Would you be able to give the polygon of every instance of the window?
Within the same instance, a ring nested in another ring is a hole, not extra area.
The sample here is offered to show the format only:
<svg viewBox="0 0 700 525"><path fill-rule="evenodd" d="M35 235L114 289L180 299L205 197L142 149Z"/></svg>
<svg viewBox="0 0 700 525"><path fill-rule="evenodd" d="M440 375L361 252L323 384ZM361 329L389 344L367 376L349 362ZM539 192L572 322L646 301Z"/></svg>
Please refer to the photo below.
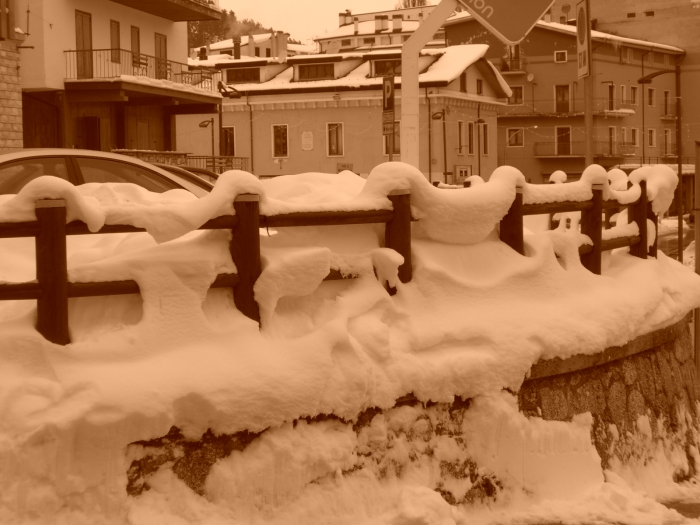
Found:
<svg viewBox="0 0 700 525"><path fill-rule="evenodd" d="M374 76L378 77L400 75L401 73L401 59L397 60L379 60L373 61L374 69Z"/></svg>
<svg viewBox="0 0 700 525"><path fill-rule="evenodd" d="M222 127L221 146L221 151L223 156L235 156L235 128L226 126Z"/></svg>
<svg viewBox="0 0 700 525"><path fill-rule="evenodd" d="M524 86L511 86L512 96L508 100L508 105L523 105L523 98Z"/></svg>
<svg viewBox="0 0 700 525"><path fill-rule="evenodd" d="M285 124L281 125L272 125L273 145L273 158L283 158L288 157L288 126Z"/></svg>
<svg viewBox="0 0 700 525"><path fill-rule="evenodd" d="M633 58L633 52L632 48L621 47L620 50L620 62L627 63L631 63Z"/></svg>
<svg viewBox="0 0 700 525"><path fill-rule="evenodd" d="M299 80L313 80L334 79L334 65L332 64L320 64L302 65L298 66Z"/></svg>
<svg viewBox="0 0 700 525"><path fill-rule="evenodd" d="M119 161L87 157L77 157L75 158L85 183L133 183L145 188L150 191L160 193L173 189L182 188L166 177L141 167L128 163Z"/></svg>
<svg viewBox="0 0 700 525"><path fill-rule="evenodd" d="M41 176L48 175L56 176L66 180L69 179L67 168L63 157L44 157L40 158L25 159L7 163L0 166L0 194L5 195L12 194L16 194L29 182Z"/></svg>
<svg viewBox="0 0 700 525"><path fill-rule="evenodd" d="M120 25L118 21L110 20L110 37L111 57L111 61L115 63L120 63Z"/></svg>
<svg viewBox="0 0 700 525"><path fill-rule="evenodd" d="M507 131L507 147L524 147L524 128L508 128Z"/></svg>
<svg viewBox="0 0 700 525"><path fill-rule="evenodd" d="M254 52L254 53L256 57L260 57L261 55L260 51L260 47L255 47Z"/></svg>
<svg viewBox="0 0 700 525"><path fill-rule="evenodd" d="M670 55L666 54L664 54L663 57L664 63L664 67L669 68L670 66L670 59L671 59Z"/></svg>
<svg viewBox="0 0 700 525"><path fill-rule="evenodd" d="M554 54L554 62L557 63L566 63L568 58L567 53L567 51L555 51Z"/></svg>
<svg viewBox="0 0 700 525"><path fill-rule="evenodd" d="M636 128L631 128L631 144L637 147L640 145L639 142L639 130Z"/></svg>
<svg viewBox="0 0 700 525"><path fill-rule="evenodd" d="M155 54L156 78L161 79L170 79L170 65L167 60L167 36L156 33L154 34L155 50Z"/></svg>
<svg viewBox="0 0 700 525"><path fill-rule="evenodd" d="M481 79L477 79L476 82L476 94L478 95L482 95L483 93L483 80Z"/></svg>
<svg viewBox="0 0 700 525"><path fill-rule="evenodd" d="M93 77L92 33L92 24L91 14L75 10L75 17L76 44L77 74L77 78L82 79L88 79Z"/></svg>
<svg viewBox="0 0 700 525"><path fill-rule="evenodd" d="M636 18L636 13L632 12L631 13L627 13L627 18Z"/></svg>
<svg viewBox="0 0 700 525"><path fill-rule="evenodd" d="M329 123L327 126L327 134L328 138L327 151L328 156L344 156L344 146L343 123Z"/></svg>
<svg viewBox="0 0 700 525"><path fill-rule="evenodd" d="M666 155L671 155L673 154L672 147L671 130L669 129L665 129L664 132L664 149L663 154Z"/></svg>
<svg viewBox="0 0 700 525"><path fill-rule="evenodd" d="M654 55L653 51L649 51L646 56L646 60L648 65L653 65L654 59Z"/></svg>
<svg viewBox="0 0 700 525"><path fill-rule="evenodd" d="M473 121L468 123L467 151L469 155L473 155L474 153L474 125Z"/></svg>
<svg viewBox="0 0 700 525"><path fill-rule="evenodd" d="M472 166L456 166L456 174L458 179L465 179L471 176L472 174Z"/></svg>
<svg viewBox="0 0 700 525"><path fill-rule="evenodd" d="M481 124L482 132L481 142L482 144L482 154L484 155L488 155L489 153L488 129L488 124L484 123L485 124Z"/></svg>
<svg viewBox="0 0 700 525"><path fill-rule="evenodd" d="M350 39L342 39L341 42L341 46L351 46L352 44L352 40Z"/></svg>
<svg viewBox="0 0 700 525"><path fill-rule="evenodd" d="M656 130L654 129L648 129L647 132L647 138L648 138L647 142L647 146L650 147L656 147Z"/></svg>
<svg viewBox="0 0 700 525"><path fill-rule="evenodd" d="M555 88L555 109L554 107L556 113L568 113L570 110L570 85L556 85Z"/></svg>
<svg viewBox="0 0 700 525"><path fill-rule="evenodd" d="M271 57L271 50L270 48L266 48L265 50L266 54L266 57Z"/></svg>
<svg viewBox="0 0 700 525"><path fill-rule="evenodd" d="M664 91L663 110L663 115L666 116L670 116L670 92L668 91Z"/></svg>
<svg viewBox="0 0 700 525"><path fill-rule="evenodd" d="M645 17L654 17L655 13L653 10L649 10L651 11L645 11L644 13Z"/></svg>
<svg viewBox="0 0 700 525"><path fill-rule="evenodd" d="M400 154L400 122L395 120L394 125L394 137L393 154L395 155ZM388 145L391 139L391 135L384 135L383 138L383 154L388 156L389 152L389 147Z"/></svg>
<svg viewBox="0 0 700 525"><path fill-rule="evenodd" d="M633 106L638 104L638 87L636 86L630 86L630 102Z"/></svg>
<svg viewBox="0 0 700 525"><path fill-rule="evenodd" d="M366 44L374 44L375 42L375 37L366 37L368 38L363 38L363 43Z"/></svg>
<svg viewBox="0 0 700 525"><path fill-rule="evenodd" d="M226 69L226 79L228 84L243 83L255 83L260 82L260 68L238 68L234 69Z"/></svg>
<svg viewBox="0 0 700 525"><path fill-rule="evenodd" d="M460 76L460 92L467 93L467 74L465 70Z"/></svg>
<svg viewBox="0 0 700 525"><path fill-rule="evenodd" d="M562 24L567 24L567 17L565 16L560 16L559 19L559 23Z"/></svg>
<svg viewBox="0 0 700 525"><path fill-rule="evenodd" d="M464 123L463 121L458 121L458 155L464 155L465 136Z"/></svg>
<svg viewBox="0 0 700 525"><path fill-rule="evenodd" d="M620 103L625 104L627 103L627 92L626 87L628 86L622 85L620 87Z"/></svg>
<svg viewBox="0 0 700 525"><path fill-rule="evenodd" d="M655 89L653 88L647 88L647 105L650 106L655 106Z"/></svg>
<svg viewBox="0 0 700 525"><path fill-rule="evenodd" d="M135 26L131 26L131 51L135 62L137 59L137 57L140 53L140 29Z"/></svg>
<svg viewBox="0 0 700 525"><path fill-rule="evenodd" d="M621 127L620 132L620 140L622 144L626 144L627 142L627 131L626 127Z"/></svg>

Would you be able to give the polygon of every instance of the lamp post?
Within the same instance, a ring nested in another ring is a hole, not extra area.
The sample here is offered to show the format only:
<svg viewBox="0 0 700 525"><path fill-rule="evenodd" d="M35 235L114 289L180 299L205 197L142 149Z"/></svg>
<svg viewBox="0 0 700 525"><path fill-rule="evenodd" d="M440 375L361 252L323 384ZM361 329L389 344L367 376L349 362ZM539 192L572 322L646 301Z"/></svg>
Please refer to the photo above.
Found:
<svg viewBox="0 0 700 525"><path fill-rule="evenodd" d="M431 118L434 120L442 120L443 126L443 166L444 182L447 183L447 176L451 174L447 169L447 147L446 143L447 139L446 128L446 115L449 115L449 107L446 108L432 114Z"/></svg>
<svg viewBox="0 0 700 525"><path fill-rule="evenodd" d="M215 134L214 127L215 120L213 116L211 119L200 122L199 125L200 128L207 128L211 123L211 145L212 157L215 157Z"/></svg>
<svg viewBox="0 0 700 525"><path fill-rule="evenodd" d="M681 133L682 127L681 94L680 66L677 62L675 69L659 71L641 77L637 82L641 85L651 84L653 79L659 75L674 73L675 77L676 105L676 137L677 159L677 169L679 181L676 194L677 202L678 236L678 261L683 263L683 195L682 172L682 137ZM642 96L642 105L643 127L644 125L644 96ZM642 165L644 160L644 154L643 152ZM646 141L646 136L642 138Z"/></svg>

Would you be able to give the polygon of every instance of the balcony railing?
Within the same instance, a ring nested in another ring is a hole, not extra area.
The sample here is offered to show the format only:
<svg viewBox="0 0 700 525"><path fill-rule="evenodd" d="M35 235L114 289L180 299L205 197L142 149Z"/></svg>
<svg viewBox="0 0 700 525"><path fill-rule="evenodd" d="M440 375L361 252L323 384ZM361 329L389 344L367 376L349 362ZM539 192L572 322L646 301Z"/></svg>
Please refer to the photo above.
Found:
<svg viewBox="0 0 700 525"><path fill-rule="evenodd" d="M567 142L561 142L552 141L548 142L538 142L534 143L534 157L585 157L585 142L581 141ZM614 141L595 141L593 144L593 152L595 157L620 157L634 154L635 150L634 144Z"/></svg>
<svg viewBox="0 0 700 525"><path fill-rule="evenodd" d="M71 50L65 51L66 67L66 80L102 79L115 78L126 75L131 76L165 80L180 84L189 85L212 91L216 88L217 73L210 70L199 68L193 68L186 64L126 50L120 49L99 49L81 51Z"/></svg>
<svg viewBox="0 0 700 525"><path fill-rule="evenodd" d="M503 72L519 71L523 71L525 67L525 60L522 58L503 58L500 65L500 71Z"/></svg>
<svg viewBox="0 0 700 525"><path fill-rule="evenodd" d="M525 96L521 99L511 98L508 105L499 109L499 116L543 116L581 114L585 111L585 100L581 98L558 100L552 98L542 99L529 99ZM594 114L610 116L618 116L622 117L635 114L636 110L629 102L622 102L618 100L610 100L606 98L598 98L594 101L593 110Z"/></svg>

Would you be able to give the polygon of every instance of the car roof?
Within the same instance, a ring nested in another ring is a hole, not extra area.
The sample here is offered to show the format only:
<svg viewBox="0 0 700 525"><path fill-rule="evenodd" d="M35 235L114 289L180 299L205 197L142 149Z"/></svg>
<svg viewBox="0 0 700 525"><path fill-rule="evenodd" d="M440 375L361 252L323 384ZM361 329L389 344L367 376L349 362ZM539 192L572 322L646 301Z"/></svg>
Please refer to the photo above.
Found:
<svg viewBox="0 0 700 525"><path fill-rule="evenodd" d="M110 152L68 148L27 148L25 149L0 153L0 163L2 163L29 158L49 156L59 156L90 157L108 159L135 164L155 172L165 177L186 189L198 197L200 197L211 191L213 186L195 175L191 175L198 180L194 182L181 174L176 175L161 168L151 163L146 162L135 157Z"/></svg>

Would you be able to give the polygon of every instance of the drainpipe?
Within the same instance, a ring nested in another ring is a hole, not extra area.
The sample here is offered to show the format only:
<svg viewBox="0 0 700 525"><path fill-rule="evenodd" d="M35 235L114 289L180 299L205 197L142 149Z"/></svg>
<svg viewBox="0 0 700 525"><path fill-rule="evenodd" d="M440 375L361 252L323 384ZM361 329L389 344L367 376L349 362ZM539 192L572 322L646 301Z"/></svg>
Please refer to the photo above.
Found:
<svg viewBox="0 0 700 525"><path fill-rule="evenodd" d="M676 60L675 73L676 103L676 132L677 154L677 166L679 183L677 192L678 196L677 214L678 216L678 261L683 263L683 240L684 236L683 229L683 213L684 195L682 169L682 132L681 93L681 75L680 64ZM698 227L696 222L695 228Z"/></svg>
<svg viewBox="0 0 700 525"><path fill-rule="evenodd" d="M253 126L253 111L252 107L249 102L249 95L247 92L246 97L246 103L248 107L249 111L249 120L250 142L250 173L254 174L254 159Z"/></svg>
<svg viewBox="0 0 700 525"><path fill-rule="evenodd" d="M401 109L401 143L402 161L419 169L419 130L420 126L419 109L419 53L456 8L459 4L458 0L442 0L426 19L402 46Z"/></svg>
<svg viewBox="0 0 700 525"><path fill-rule="evenodd" d="M431 103L430 99L428 95L428 88L425 88L425 97L427 101L429 118L428 119L428 137L429 157L428 161L429 181L432 185L432 116Z"/></svg>

